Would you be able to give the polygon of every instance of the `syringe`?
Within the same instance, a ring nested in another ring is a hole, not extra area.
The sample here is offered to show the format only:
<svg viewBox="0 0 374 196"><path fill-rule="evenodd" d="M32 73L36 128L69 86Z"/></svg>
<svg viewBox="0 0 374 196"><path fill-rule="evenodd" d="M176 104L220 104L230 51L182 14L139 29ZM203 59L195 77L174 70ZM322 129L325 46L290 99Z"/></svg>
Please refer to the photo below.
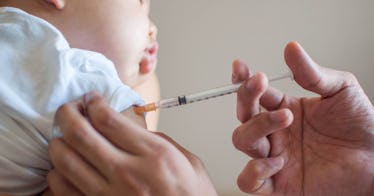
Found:
<svg viewBox="0 0 374 196"><path fill-rule="evenodd" d="M200 92L187 95L182 95L174 98L164 99L157 102L150 103L142 106L138 106L134 107L134 111L138 114L141 114L147 112L154 111L158 109L161 109L174 107L192 103L201 101L230 94L236 92L239 88L241 84L231 84L233 85L229 85L208 90ZM270 79L269 78L269 82L272 82L280 80L287 78L292 78L292 74L291 73L287 73Z"/></svg>

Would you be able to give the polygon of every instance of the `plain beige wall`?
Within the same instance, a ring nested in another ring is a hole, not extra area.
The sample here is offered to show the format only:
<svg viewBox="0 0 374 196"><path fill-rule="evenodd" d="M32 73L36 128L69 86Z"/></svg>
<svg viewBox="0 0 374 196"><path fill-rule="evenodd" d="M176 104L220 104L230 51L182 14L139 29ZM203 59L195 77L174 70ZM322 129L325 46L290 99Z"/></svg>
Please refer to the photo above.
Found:
<svg viewBox="0 0 374 196"><path fill-rule="evenodd" d="M234 58L240 58L247 61L253 71L263 71L271 77L288 70L283 60L283 49L286 43L291 40L299 41L316 61L322 65L352 72L356 75L372 101L374 96L373 80L374 44L374 0L315 0L311 1L299 0L264 1L242 0L155 0L152 3L152 17L159 29L159 41L161 46L159 56L159 66L158 71L162 88L162 97L166 98L207 89L229 83L231 78L231 63ZM191 151L198 155L204 162L220 195L242 195L236 185L236 177L249 159L246 156L235 150L231 143L231 133L239 124L235 117L235 96L231 95L206 102L193 104L179 108L162 110L161 115L159 130L164 131ZM273 85L292 95L302 95L313 96L301 89L291 81L284 81Z"/></svg>

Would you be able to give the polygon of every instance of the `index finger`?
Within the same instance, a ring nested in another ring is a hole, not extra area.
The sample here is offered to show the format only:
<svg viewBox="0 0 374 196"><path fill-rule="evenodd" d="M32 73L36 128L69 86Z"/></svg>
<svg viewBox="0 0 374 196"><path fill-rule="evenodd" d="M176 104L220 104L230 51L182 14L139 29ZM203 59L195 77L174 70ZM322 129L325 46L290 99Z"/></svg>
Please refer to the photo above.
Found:
<svg viewBox="0 0 374 196"><path fill-rule="evenodd" d="M242 123L245 122L251 118L255 115L260 112L259 110L260 104L259 106L260 99L265 92L268 86L268 82L265 75L263 73L259 72L250 78L241 86L237 92L237 117Z"/></svg>
<svg viewBox="0 0 374 196"><path fill-rule="evenodd" d="M83 102L70 102L60 107L56 113L56 117L55 118L58 125L62 132L64 141L81 156L91 164L99 171L106 176L111 173L110 168L113 163L114 158L124 156L124 153L119 152L118 149L109 142L104 137L97 133L87 120L83 115Z"/></svg>
<svg viewBox="0 0 374 196"><path fill-rule="evenodd" d="M91 123L95 129L112 143L119 148L135 155L142 154L145 152L153 151L155 146L159 144L158 142L165 142L159 137L158 137L139 125L139 124L123 115L113 110L103 98L93 91L85 95L85 103L87 115Z"/></svg>

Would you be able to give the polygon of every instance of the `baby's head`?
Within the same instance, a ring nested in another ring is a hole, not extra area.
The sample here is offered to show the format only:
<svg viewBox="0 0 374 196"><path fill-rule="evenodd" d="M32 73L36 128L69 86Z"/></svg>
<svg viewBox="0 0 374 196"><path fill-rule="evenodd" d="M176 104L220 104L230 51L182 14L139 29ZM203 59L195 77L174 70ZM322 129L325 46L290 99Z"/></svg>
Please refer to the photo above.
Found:
<svg viewBox="0 0 374 196"><path fill-rule="evenodd" d="M133 87L143 82L154 73L156 65L158 46L156 39L156 35L157 31L156 27L149 18L149 14L150 0L26 0L5 0L0 3L1 6L12 6L20 8L36 16L43 18L58 28L66 38L72 48L78 48L90 50L101 53L114 62L121 80L126 84Z"/></svg>

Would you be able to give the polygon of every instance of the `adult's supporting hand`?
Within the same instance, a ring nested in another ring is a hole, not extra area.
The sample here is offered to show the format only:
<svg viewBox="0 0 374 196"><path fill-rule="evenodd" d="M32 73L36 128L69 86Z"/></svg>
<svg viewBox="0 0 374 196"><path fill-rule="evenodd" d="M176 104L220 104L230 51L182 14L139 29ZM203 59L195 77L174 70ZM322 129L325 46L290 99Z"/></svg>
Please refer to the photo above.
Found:
<svg viewBox="0 0 374 196"><path fill-rule="evenodd" d="M48 174L48 181L51 191L56 195L106 195L110 196L123 195L213 195L217 195L204 168L199 159L163 134L150 132L122 115L112 110L102 98L95 93L89 93L85 98L84 103L72 102L64 105L57 111L56 120L63 134L63 138L53 140L50 144L50 156L55 169Z"/></svg>
<svg viewBox="0 0 374 196"><path fill-rule="evenodd" d="M233 62L233 82L244 82L238 93L237 115L242 124L233 132L233 143L235 147L253 158L244 168L237 181L239 187L243 192L265 195L327 195L331 196L358 195L374 195L374 115L373 106L356 79L351 73L343 72L319 66L307 54L297 42L290 42L285 49L285 59L294 76L295 81L302 87L319 95L313 98L303 98L291 97L269 86L266 76L261 72L249 78L247 65L239 61ZM268 111L263 112L259 110L260 105Z"/></svg>

